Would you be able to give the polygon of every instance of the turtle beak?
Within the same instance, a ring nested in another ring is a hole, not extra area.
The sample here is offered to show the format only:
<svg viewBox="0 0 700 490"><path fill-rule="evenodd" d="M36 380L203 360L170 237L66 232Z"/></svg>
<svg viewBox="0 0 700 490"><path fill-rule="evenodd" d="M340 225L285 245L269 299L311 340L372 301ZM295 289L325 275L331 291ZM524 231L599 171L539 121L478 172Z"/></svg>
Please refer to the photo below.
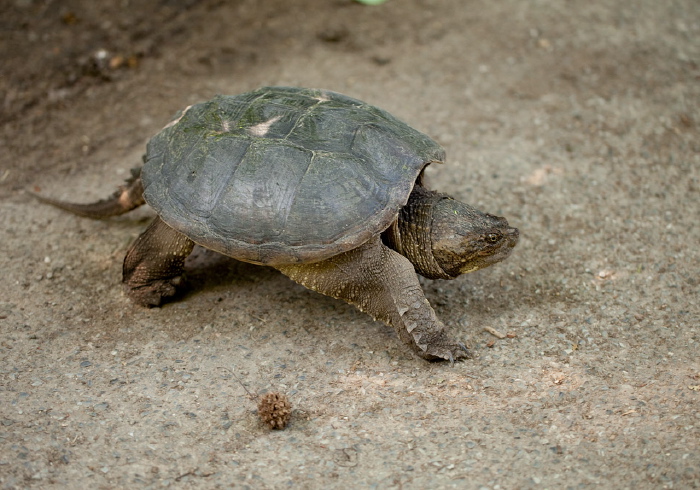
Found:
<svg viewBox="0 0 700 490"><path fill-rule="evenodd" d="M506 239L508 240L507 245L510 248L514 248L517 244L519 240L519 231L517 228L511 227L506 230Z"/></svg>

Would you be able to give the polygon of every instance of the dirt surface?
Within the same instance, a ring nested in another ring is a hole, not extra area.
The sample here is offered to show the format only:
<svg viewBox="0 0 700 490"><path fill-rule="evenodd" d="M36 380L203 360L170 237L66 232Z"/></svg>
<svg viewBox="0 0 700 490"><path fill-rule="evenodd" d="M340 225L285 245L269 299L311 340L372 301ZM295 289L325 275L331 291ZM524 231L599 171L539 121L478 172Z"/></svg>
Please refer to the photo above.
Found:
<svg viewBox="0 0 700 490"><path fill-rule="evenodd" d="M1 266L0 285L0 487L5 488L287 488L700 488L700 278L700 7L697 0L565 2L561 1L393 0L374 8L347 1L170 0L134 2L7 0L0 5L0 89L2 93L0 173ZM292 85L328 88L379 105L443 144L449 162L430 171L431 185L489 212L504 216L521 231L521 242L508 261L450 282L424 280L425 292L453 334L471 344L479 358L457 364L424 362L406 349L390 329L345 304L308 291L273 270L233 261L199 249L187 263L188 289L181 301L153 310L135 307L121 294L120 279L122 254L154 214L147 209L104 222L79 218L36 202L25 192L32 189L60 198L86 202L110 194L137 164L148 140L178 109L220 93L236 94L263 85ZM270 432L257 418L256 406L232 374L237 375L252 393L286 392L295 408L286 430ZM486 326L509 335L501 339L483 330Z"/></svg>

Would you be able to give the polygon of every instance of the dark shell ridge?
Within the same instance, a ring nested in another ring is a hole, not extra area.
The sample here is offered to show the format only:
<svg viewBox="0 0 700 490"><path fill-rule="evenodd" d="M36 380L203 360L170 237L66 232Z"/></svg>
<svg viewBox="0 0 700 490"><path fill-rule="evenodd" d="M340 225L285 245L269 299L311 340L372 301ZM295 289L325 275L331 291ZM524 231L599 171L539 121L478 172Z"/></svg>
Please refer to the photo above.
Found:
<svg viewBox="0 0 700 490"><path fill-rule="evenodd" d="M201 245L241 260L270 265L321 260L356 247L389 226L407 200L416 179L427 163L444 160L444 150L433 140L396 119L385 111L337 93L319 90L273 87L234 96L219 96L178 113L169 125L149 141L146 161L142 174L146 200L168 224Z"/></svg>

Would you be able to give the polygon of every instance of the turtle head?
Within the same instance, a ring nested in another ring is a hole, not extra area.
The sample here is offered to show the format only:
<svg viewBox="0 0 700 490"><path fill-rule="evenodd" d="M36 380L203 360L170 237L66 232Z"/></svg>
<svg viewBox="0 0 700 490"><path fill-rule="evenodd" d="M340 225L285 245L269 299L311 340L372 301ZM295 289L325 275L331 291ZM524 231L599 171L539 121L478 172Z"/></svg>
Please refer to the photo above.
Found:
<svg viewBox="0 0 700 490"><path fill-rule="evenodd" d="M507 258L519 240L519 230L509 226L507 219L482 212L471 206L455 200L448 196L416 185L413 190L406 205L402 209L396 221L383 233L382 238L386 244L404 256L413 264L416 271L423 276L432 279L453 279L462 274L482 269Z"/></svg>
<svg viewBox="0 0 700 490"><path fill-rule="evenodd" d="M481 269L503 260L509 256L519 239L519 229L510 226L505 218L484 213L466 204L442 195L440 200L432 205L432 223L430 229L432 252L435 261L442 271L450 278Z"/></svg>

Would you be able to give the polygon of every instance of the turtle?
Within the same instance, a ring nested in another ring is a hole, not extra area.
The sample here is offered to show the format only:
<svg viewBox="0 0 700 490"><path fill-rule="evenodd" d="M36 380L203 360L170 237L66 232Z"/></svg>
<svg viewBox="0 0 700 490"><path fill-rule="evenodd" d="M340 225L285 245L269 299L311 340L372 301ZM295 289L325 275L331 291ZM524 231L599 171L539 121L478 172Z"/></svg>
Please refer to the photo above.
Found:
<svg viewBox="0 0 700 490"><path fill-rule="evenodd" d="M519 239L519 231L504 218L483 212L425 185L425 167L445 161L445 151L438 143L383 110L348 96L327 90L292 87L265 87L238 95L220 95L180 111L148 143L142 166L111 197L85 205L38 196L42 201L87 218L103 218L120 215L146 203L158 214L129 248L123 262L123 284L126 295L142 306L155 307L172 298L183 283L184 262L196 244L245 262L273 267L306 288L351 304L395 329L399 339L424 360L457 360L473 357L465 344L452 338L424 295L417 273L429 279L452 279L508 258Z"/></svg>

